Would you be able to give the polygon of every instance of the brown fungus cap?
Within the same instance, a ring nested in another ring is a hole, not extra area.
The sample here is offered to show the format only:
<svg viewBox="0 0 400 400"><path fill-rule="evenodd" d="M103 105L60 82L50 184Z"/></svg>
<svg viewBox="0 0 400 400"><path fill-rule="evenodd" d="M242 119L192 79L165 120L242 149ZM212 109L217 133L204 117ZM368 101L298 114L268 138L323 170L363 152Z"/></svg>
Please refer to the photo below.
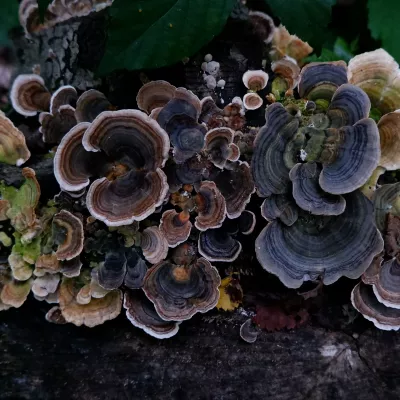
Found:
<svg viewBox="0 0 400 400"><path fill-rule="evenodd" d="M297 86L299 78L300 72L300 68L297 64L296 60L286 57L279 60L275 61L271 64L271 68L275 75L285 80L287 85L287 89L293 89Z"/></svg>
<svg viewBox="0 0 400 400"><path fill-rule="evenodd" d="M121 313L122 299L122 292L119 290L115 290L110 292L102 298L97 298L91 299L89 303L84 305L79 304L75 299L81 288L77 281L71 278L63 278L59 290L59 303L62 315L66 321L74 324L78 326L84 325L89 327L93 327L101 324L108 320L116 318Z"/></svg>
<svg viewBox="0 0 400 400"><path fill-rule="evenodd" d="M304 210L316 215L338 215L342 213L346 206L345 199L339 195L334 195L324 192L319 185L318 181L320 173L322 169L318 164L314 162L301 164L301 163L296 164L290 171L289 176L293 184L293 196L298 206Z"/></svg>
<svg viewBox="0 0 400 400"><path fill-rule="evenodd" d="M178 266L173 264L169 261L164 261L156 265L149 269L146 275L143 289L147 297L154 303L156 311L161 318L167 321L181 321L189 319L198 312L204 313L215 307L218 301L219 295L218 288L221 282L217 269L210 264L206 259L200 258L193 264L186 266Z"/></svg>
<svg viewBox="0 0 400 400"><path fill-rule="evenodd" d="M62 139L57 149L54 159L54 174L62 190L66 192L79 192L89 185L89 178L100 171L106 163L106 157L100 153L87 152L82 145L82 140L83 136L90 124L88 123L79 123L70 130Z"/></svg>
<svg viewBox="0 0 400 400"><path fill-rule="evenodd" d="M243 98L243 103L244 107L248 110L255 110L259 108L263 105L263 100L257 93L251 92L246 94L245 94Z"/></svg>
<svg viewBox="0 0 400 400"><path fill-rule="evenodd" d="M400 329L400 310L398 309L387 307L378 301L374 294L372 287L361 282L354 287L354 288L351 294L351 300L353 307L361 313L363 317L372 322L378 329L387 330L394 330L396 331Z"/></svg>
<svg viewBox="0 0 400 400"><path fill-rule="evenodd" d="M315 62L307 64L306 66L302 68L300 75L298 87L300 97L305 98L312 101L322 99L330 101L337 88L343 84L347 84L347 67L345 62L341 61L336 61L332 62Z"/></svg>
<svg viewBox="0 0 400 400"><path fill-rule="evenodd" d="M104 111L108 111L112 108L111 104L104 94L94 89L89 90L84 92L78 99L76 104L75 115L78 122L92 122L98 115Z"/></svg>
<svg viewBox="0 0 400 400"><path fill-rule="evenodd" d="M360 277L371 263L373 258L383 250L383 240L375 225L372 203L363 195L356 191L345 196L346 208L344 212L338 216L329 217L312 215L306 212L302 212L296 222L291 226L287 226L276 220L266 226L256 240L255 246L257 258L263 268L279 277L282 283L289 288L298 288L306 280L315 280L319 277L322 277L324 284L332 284L342 276L346 276L353 279Z"/></svg>
<svg viewBox="0 0 400 400"><path fill-rule="evenodd" d="M400 216L394 215L388 212L386 223L386 228L384 232L385 254L388 256L393 257L397 255L400 251Z"/></svg>
<svg viewBox="0 0 400 400"><path fill-rule="evenodd" d="M237 145L233 142L235 133L232 129L224 127L216 128L209 130L205 137L205 151L212 163L217 167L223 169L227 161L237 161L240 156L240 151Z"/></svg>
<svg viewBox="0 0 400 400"><path fill-rule="evenodd" d="M57 324L66 324L65 318L62 315L62 313L60 307L56 306L54 306L46 313L45 317L46 321Z"/></svg>
<svg viewBox="0 0 400 400"><path fill-rule="evenodd" d="M162 215L159 228L163 234L167 241L169 246L173 248L186 241L190 235L192 224L189 219L190 215L187 211L183 211L179 213L174 210L166 210Z"/></svg>
<svg viewBox="0 0 400 400"><path fill-rule="evenodd" d="M176 87L170 84L169 82L161 80L151 81L142 86L139 91L136 98L138 108L147 113L150 114L154 109L165 106L174 96L176 91Z"/></svg>
<svg viewBox="0 0 400 400"><path fill-rule="evenodd" d="M154 212L156 208L162 204L168 190L167 178L161 169L168 158L169 142L167 134L156 122L141 111L133 110L122 110L118 111L105 111L98 116L86 131L82 140L83 145L87 151L94 152L103 151L110 159L115 160L116 169L111 171L110 176L95 180L90 187L87 196L87 206L92 216L111 226L129 225L134 221L139 221L144 219Z"/></svg>
<svg viewBox="0 0 400 400"><path fill-rule="evenodd" d="M186 242L179 245L171 251L171 259L174 264L179 265L188 265L192 264L196 257L197 253L197 247L194 243L190 242Z"/></svg>
<svg viewBox="0 0 400 400"><path fill-rule="evenodd" d="M269 44L273 38L275 29L275 25L272 18L268 15L262 12L258 11L249 11L248 16L248 20L252 26L253 30L253 33L257 35L265 44Z"/></svg>
<svg viewBox="0 0 400 400"><path fill-rule="evenodd" d="M213 181L202 181L197 192L196 203L198 214L195 221L195 227L201 231L204 231L211 228L217 228L221 226L226 216L226 204L225 199Z"/></svg>
<svg viewBox="0 0 400 400"><path fill-rule="evenodd" d="M377 276L379 273L383 260L383 253L380 253L374 257L371 263L367 269L362 275L361 277L362 281L366 284L371 285L377 280Z"/></svg>
<svg viewBox="0 0 400 400"><path fill-rule="evenodd" d="M261 90L265 88L267 85L269 78L269 76L265 71L261 70L248 70L243 74L242 79L243 82L246 87L247 88L252 91L256 92Z"/></svg>
<svg viewBox="0 0 400 400"><path fill-rule="evenodd" d="M372 284L374 293L379 302L390 308L400 309L400 266L399 255L383 263L380 268L378 273L375 277L375 279Z"/></svg>
<svg viewBox="0 0 400 400"><path fill-rule="evenodd" d="M255 192L255 186L248 163L240 161L234 162L228 162L224 170L215 169L210 175L210 180L212 180L216 183L217 187L225 199L228 218L233 219L239 217L244 210L251 199L252 194Z"/></svg>
<svg viewBox="0 0 400 400"><path fill-rule="evenodd" d="M66 85L59 88L52 94L50 104L50 113L53 114L60 110L60 106L68 105L74 108L76 106L77 98L77 92L74 86Z"/></svg>
<svg viewBox="0 0 400 400"><path fill-rule="evenodd" d="M44 81L39 75L33 74L28 75L19 75L14 81L11 89L10 96L13 108L20 114L26 116L35 116L37 112L49 110L50 104L51 94L45 86Z"/></svg>
<svg viewBox="0 0 400 400"><path fill-rule="evenodd" d="M158 263L166 258L168 253L168 243L166 238L160 229L155 226L144 229L141 240L141 246L143 254L147 261L153 264Z"/></svg>
<svg viewBox="0 0 400 400"><path fill-rule="evenodd" d="M58 111L54 112L55 113L42 112L39 117L39 121L41 125L39 129L40 133L42 133L42 138L45 143L58 144L62 139L73 127L77 125L77 121L75 115L75 110L72 106L68 105L63 105L59 107Z"/></svg>
<svg viewBox="0 0 400 400"><path fill-rule="evenodd" d="M400 110L396 110L395 112L388 113L381 118L378 123L378 127L380 139L381 155L379 165L383 167L387 170L395 170L400 169Z"/></svg>
<svg viewBox="0 0 400 400"><path fill-rule="evenodd" d="M55 240L58 245L56 255L59 260L70 260L78 256L83 251L84 234L83 225L81 220L68 211L63 210L54 216L53 221L53 229Z"/></svg>
<svg viewBox="0 0 400 400"><path fill-rule="evenodd" d="M394 111L400 107L400 73L399 66L392 56L383 49L378 49L373 51L357 55L350 60L348 67L348 78L349 82L360 87L369 97L373 107L378 109L384 114Z"/></svg>
<svg viewBox="0 0 400 400"><path fill-rule="evenodd" d="M130 322L136 327L140 328L148 334L158 339L162 339L169 338L177 334L179 327L179 322L163 320L157 313L152 302L146 297L142 290L127 290L124 294L124 301L123 305L126 310L126 315Z"/></svg>
<svg viewBox="0 0 400 400"><path fill-rule="evenodd" d="M199 122L207 124L208 129L212 129L226 126L227 124L224 118L224 111L217 106L211 96L207 96L201 100L201 112L199 118Z"/></svg>
<svg viewBox="0 0 400 400"><path fill-rule="evenodd" d="M290 181L289 176L289 168L285 165L284 155L286 146L297 131L299 126L299 120L291 115L280 103L274 103L267 108L266 113L266 123L258 132L253 146L254 148L251 167L253 177L259 196L266 197L275 194L280 194L286 192Z"/></svg>
<svg viewBox="0 0 400 400"><path fill-rule="evenodd" d="M43 276L47 274L55 274L61 271L62 266L60 260L59 261L55 252L47 254L41 254L38 258L35 263L34 275L38 277Z"/></svg>
<svg viewBox="0 0 400 400"><path fill-rule="evenodd" d="M0 111L0 163L15 164L13 165L20 166L29 159L31 154L26 144L25 137L21 131L15 127L13 123L6 117L4 113Z"/></svg>

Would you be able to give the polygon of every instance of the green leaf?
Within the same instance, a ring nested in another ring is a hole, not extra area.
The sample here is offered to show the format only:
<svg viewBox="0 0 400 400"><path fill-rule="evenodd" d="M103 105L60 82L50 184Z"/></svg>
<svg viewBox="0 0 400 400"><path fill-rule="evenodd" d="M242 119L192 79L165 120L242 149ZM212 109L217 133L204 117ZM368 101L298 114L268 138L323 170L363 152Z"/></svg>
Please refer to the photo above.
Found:
<svg viewBox="0 0 400 400"><path fill-rule="evenodd" d="M39 16L41 22L45 21L44 20L45 13L49 5L52 1L53 0L38 0L38 4Z"/></svg>
<svg viewBox="0 0 400 400"><path fill-rule="evenodd" d="M265 0L271 9L274 15L278 17L291 34L295 34L300 37L303 41L307 41L312 47L320 47L326 40L329 36L329 32L328 25L331 20L331 8L337 2L335 0Z"/></svg>
<svg viewBox="0 0 400 400"><path fill-rule="evenodd" d="M0 2L0 46L9 45L10 43L9 36L9 32L11 29L19 26L18 10L19 8L18 0L4 0Z"/></svg>
<svg viewBox="0 0 400 400"><path fill-rule="evenodd" d="M384 1L378 0L368 0L369 18L368 26L369 26L373 38L382 40L382 47L389 52L396 60L400 62L400 48L399 44L400 36L400 26L398 18L400 14L400 1L396 0L388 0Z"/></svg>
<svg viewBox="0 0 400 400"><path fill-rule="evenodd" d="M135 69L154 68L172 64L192 55L215 36L223 27L234 5L236 0L115 0L110 9L111 20L109 30L109 36L105 54L99 68L99 74L106 74L117 68Z"/></svg>
<svg viewBox="0 0 400 400"><path fill-rule="evenodd" d="M335 42L333 46L333 50L327 49L328 48L323 48L320 55L318 57L315 53L309 56L304 59L305 62L326 62L342 60L348 62L354 55L354 49L356 49L358 45L358 39L353 40L349 45L342 37L338 37Z"/></svg>

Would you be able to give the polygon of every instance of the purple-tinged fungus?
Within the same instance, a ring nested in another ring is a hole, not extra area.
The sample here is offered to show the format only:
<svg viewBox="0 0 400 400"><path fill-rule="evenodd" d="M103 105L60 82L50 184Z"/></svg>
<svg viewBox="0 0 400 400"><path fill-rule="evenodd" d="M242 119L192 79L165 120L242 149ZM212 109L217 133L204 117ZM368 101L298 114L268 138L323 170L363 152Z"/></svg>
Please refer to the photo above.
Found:
<svg viewBox="0 0 400 400"><path fill-rule="evenodd" d="M293 200L293 198L289 194L275 195L274 194L267 197L263 202L261 206L261 216L269 222L279 219L283 223L288 226L290 226L294 224L298 218L298 208Z"/></svg>
<svg viewBox="0 0 400 400"><path fill-rule="evenodd" d="M375 225L372 203L363 195L359 191L344 196L347 208L341 215L331 217L317 216L304 212L299 213L299 217L293 225L287 226L276 220L270 223L265 227L256 240L255 246L257 258L263 268L279 277L282 283L289 288L298 288L306 280L315 280L321 277L325 285L332 284L342 276L346 276L353 279L360 277L371 263L373 258L383 250L383 240Z"/></svg>
<svg viewBox="0 0 400 400"><path fill-rule="evenodd" d="M126 310L126 315L130 322L136 327L141 329L150 335L158 339L165 339L176 335L179 329L179 322L163 320L157 313L153 304L145 295L142 290L127 290L124 294L124 301L123 305Z"/></svg>
<svg viewBox="0 0 400 400"><path fill-rule="evenodd" d="M268 15L262 12L258 11L249 11L248 20L252 26L254 34L258 36L265 44L269 44L273 38L275 29L275 25L272 18Z"/></svg>
<svg viewBox="0 0 400 400"><path fill-rule="evenodd" d="M318 180L322 169L315 161L302 164L300 163L295 165L290 171L289 176L293 184L293 197L300 208L315 215L338 215L344 212L346 205L345 199L339 195L334 195L324 192L319 185Z"/></svg>
<svg viewBox="0 0 400 400"><path fill-rule="evenodd" d="M383 233L385 229L387 220L387 214L389 213L395 216L400 216L400 182L398 183L381 185L373 194L372 199L374 206L374 212L376 224L378 229Z"/></svg>
<svg viewBox="0 0 400 400"><path fill-rule="evenodd" d="M54 114L59 111L62 106L68 105L75 109L78 97L76 89L72 86L66 85L59 88L52 94L50 102L50 114Z"/></svg>
<svg viewBox="0 0 400 400"><path fill-rule="evenodd" d="M180 266L172 264L170 261L164 261L155 265L149 269L146 275L143 289L147 297L154 303L156 311L161 318L166 321L181 321L190 319L193 315L199 312L204 313L215 307L219 298L219 293L218 288L221 282L217 269L213 266L204 258L199 258L196 262L190 265Z"/></svg>

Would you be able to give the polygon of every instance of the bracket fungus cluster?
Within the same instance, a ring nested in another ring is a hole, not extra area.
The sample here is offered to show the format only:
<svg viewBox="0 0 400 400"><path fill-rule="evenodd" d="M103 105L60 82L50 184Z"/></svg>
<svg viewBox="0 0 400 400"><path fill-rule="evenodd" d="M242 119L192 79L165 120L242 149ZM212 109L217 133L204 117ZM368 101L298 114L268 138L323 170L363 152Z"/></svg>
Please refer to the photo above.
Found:
<svg viewBox="0 0 400 400"><path fill-rule="evenodd" d="M61 192L53 198L43 196L33 168L21 168L22 183L9 186L0 182L0 310L21 306L31 292L34 298L52 305L45 318L52 323L70 323L92 327L117 317L123 311L134 326L157 338L168 338L176 334L182 321L215 308L231 312L243 302L239 265L256 256L262 268L278 277L287 288L297 288L309 280L330 284L342 277L363 279L352 291L353 306L382 329L400 329L400 220L399 183L380 186L379 177L386 171L396 171L400 165L400 108L399 65L382 49L354 57L347 66L343 61L302 64L312 48L261 12L250 12L247 19L266 46L272 65L261 64L241 75L248 93L243 97L228 98L223 108L211 97L199 98L194 92L162 80L149 81L136 93L137 109L121 109L96 88L82 92L67 84L52 93L38 74L18 75L9 94L14 110L38 126L42 148L54 155L54 175ZM20 3L20 17L27 32L33 33L73 16L84 15L112 4L111 0L70 1L54 0L40 23L36 0L25 0ZM29 139L1 112L0 117L0 164L10 164L17 169L30 159ZM242 324L241 336L251 343L257 335L250 320ZM265 126L250 126L245 117L260 116L265 111ZM211 76L217 64L205 56L206 70ZM293 316L284 326L296 326Z"/></svg>

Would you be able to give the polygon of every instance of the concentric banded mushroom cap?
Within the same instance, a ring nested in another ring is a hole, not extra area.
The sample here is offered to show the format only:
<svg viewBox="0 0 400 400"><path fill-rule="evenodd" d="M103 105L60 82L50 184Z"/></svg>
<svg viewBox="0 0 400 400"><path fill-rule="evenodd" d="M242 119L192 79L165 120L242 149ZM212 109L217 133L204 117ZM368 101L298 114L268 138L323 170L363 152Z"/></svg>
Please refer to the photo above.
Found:
<svg viewBox="0 0 400 400"><path fill-rule="evenodd" d="M386 228L384 232L385 255L390 256L388 257L393 257L399 254L400 250L400 218L398 215L394 215L388 212L386 222Z"/></svg>
<svg viewBox="0 0 400 400"><path fill-rule="evenodd" d="M202 231L212 228L217 228L221 226L226 216L226 204L225 199L213 181L203 181L200 186L197 192L196 201L198 216L196 217L195 224L196 228Z"/></svg>
<svg viewBox="0 0 400 400"><path fill-rule="evenodd" d="M62 314L66 321L74 324L78 326L84 325L89 327L93 327L101 324L108 320L114 319L120 314L122 306L122 292L119 290L114 290L110 292L102 298L92 298L89 303L84 305L77 303L76 297L81 287L77 282L77 281L71 278L63 278L58 291L60 309Z"/></svg>
<svg viewBox="0 0 400 400"><path fill-rule="evenodd" d="M227 216L228 218L233 219L239 217L246 207L246 206L250 201L252 195L255 191L255 186L248 163L240 161L234 162L229 162L226 166L224 170L215 169L214 173L209 177L215 182L217 187L225 199L226 204Z"/></svg>
<svg viewBox="0 0 400 400"><path fill-rule="evenodd" d="M250 93L246 93L243 98L243 103L244 107L248 110L255 110L259 108L263 105L263 100L257 93L251 92Z"/></svg>
<svg viewBox="0 0 400 400"><path fill-rule="evenodd" d="M351 300L353 307L361 313L363 317L372 322L378 329L387 330L400 330L400 309L390 308L379 302L375 296L373 291L372 286L359 282L354 288L351 294Z"/></svg>
<svg viewBox="0 0 400 400"><path fill-rule="evenodd" d="M62 139L73 127L77 125L77 121L75 115L75 109L69 105L61 105L58 110L52 114L46 112L42 112L39 117L39 122L42 124L39 130L42 134L42 138L45 143L59 144Z"/></svg>
<svg viewBox="0 0 400 400"><path fill-rule="evenodd" d="M168 157L169 143L168 137L164 130L152 119L142 112L135 110L121 110L119 111L105 111L98 116L86 131L82 140L83 145L87 151L97 152L101 150L111 159L116 161L123 173L117 174L116 179L111 181L106 178L102 178L93 182L87 194L87 207L93 216L111 226L128 225L134 221L141 221L154 212L157 207L162 204L168 190L167 178L160 168L163 167Z"/></svg>
<svg viewBox="0 0 400 400"><path fill-rule="evenodd" d="M239 229L240 233L244 235L250 235L253 231L255 227L256 223L256 218L255 214L251 211L245 209L238 219Z"/></svg>
<svg viewBox="0 0 400 400"><path fill-rule="evenodd" d="M395 170L400 169L400 110L396 110L395 112L388 113L381 118L378 123L378 128L380 137L381 157L378 165L390 170Z"/></svg>
<svg viewBox="0 0 400 400"><path fill-rule="evenodd" d="M387 215L389 212L393 215L397 215L400 216L400 181L399 183L383 185L376 190L373 195L371 200L373 201L374 207L374 211L377 228L382 232L384 231L386 224L387 219Z"/></svg>
<svg viewBox="0 0 400 400"><path fill-rule="evenodd" d="M322 99L330 101L333 95L339 86L347 83L347 67L345 62L341 61L336 61L334 62L315 62L307 64L302 70L300 74L300 79L298 84L298 88L300 97L313 101L320 99Z"/></svg>
<svg viewBox="0 0 400 400"><path fill-rule="evenodd" d="M161 339L169 338L175 335L179 329L179 322L163 320L157 313L152 302L147 298L141 290L129 290L124 292L124 303L123 305L126 310L126 316L133 325L143 330L148 334L156 338Z"/></svg>
<svg viewBox="0 0 400 400"><path fill-rule="evenodd" d="M284 194L280 195L271 195L266 198L263 202L261 206L261 214L263 218L270 222L279 219L283 223L288 226L290 226L294 224L298 218L298 208L295 203L292 197L288 194Z"/></svg>
<svg viewBox="0 0 400 400"><path fill-rule="evenodd" d="M12 307L17 308L21 307L26 300L30 292L32 286L33 280L29 279L25 281L18 281L11 279L1 288L0 284L0 304L2 303L8 306Z"/></svg>
<svg viewBox="0 0 400 400"><path fill-rule="evenodd" d="M163 234L167 241L169 246L173 248L186 241L190 235L192 224L189 219L191 215L187 212L183 211L179 213L174 210L166 210L162 215L159 228Z"/></svg>
<svg viewBox="0 0 400 400"><path fill-rule="evenodd" d="M372 284L374 293L377 298L379 302L390 308L400 309L400 268L399 255L383 263L380 268L378 273L375 277L375 279Z"/></svg>
<svg viewBox="0 0 400 400"><path fill-rule="evenodd" d="M248 20L251 24L253 28L253 32L266 44L268 44L271 42L274 35L275 25L272 18L268 15L262 12L256 11L249 11Z"/></svg>
<svg viewBox="0 0 400 400"><path fill-rule="evenodd" d="M117 289L123 284L126 273L126 258L123 249L118 249L114 250L112 249L106 254L104 262L100 263L97 273L98 282L100 286L107 290Z"/></svg>
<svg viewBox="0 0 400 400"><path fill-rule="evenodd" d="M136 249L132 248L126 251L126 273L124 281L125 286L130 289L140 289L143 285L144 278L148 268L144 260Z"/></svg>
<svg viewBox="0 0 400 400"><path fill-rule="evenodd" d="M278 221L273 221L265 227L258 237L255 244L257 258L264 269L278 276L281 281L289 288L298 288L306 280L314 280L321 276L325 284L332 284L342 276L346 276L353 279L357 278L368 268L374 256L380 253L383 249L383 240L374 223L373 208L372 204L361 192L356 191L345 196L346 208L344 212L338 216L329 217L325 216L316 216L303 212L292 226L287 226Z"/></svg>
<svg viewBox="0 0 400 400"><path fill-rule="evenodd" d="M68 132L62 139L60 144L57 148L56 154L54 160L54 174L62 190L67 191L74 192L82 190L90 183L89 178L93 173L98 164L97 159L101 159L105 161L103 157L91 152L89 153L85 150L82 144L82 138L90 123L79 123Z"/></svg>
<svg viewBox="0 0 400 400"><path fill-rule="evenodd" d="M232 129L224 127L215 128L208 131L205 137L205 150L208 155L208 157L215 166L222 169L225 165L227 160L232 161L237 161L240 156L240 151L237 145L233 142L235 133Z"/></svg>
<svg viewBox="0 0 400 400"><path fill-rule="evenodd" d="M265 88L267 85L269 78L269 76L265 71L261 70L247 70L243 75L242 80L246 88L255 92L259 91Z"/></svg>
<svg viewBox="0 0 400 400"><path fill-rule="evenodd" d="M168 261L164 261L155 265L149 269L146 275L143 289L147 297L154 303L156 311L161 318L167 321L181 321L189 319L198 312L204 313L215 307L218 301L219 295L218 288L221 282L217 269L210 264L206 259L200 258L193 264L186 266L177 266Z"/></svg>
<svg viewBox="0 0 400 400"><path fill-rule="evenodd" d="M366 118L359 121L352 126L343 127L338 130L332 129L328 129L328 142L322 154L328 162L323 163L323 168L319 178L319 184L324 191L334 194L342 194L351 192L364 185L377 167L380 157L379 132L375 122L372 119ZM332 149L329 144L337 143Z"/></svg>
<svg viewBox="0 0 400 400"><path fill-rule="evenodd" d="M377 280L377 277L381 268L381 265L383 261L383 257L382 253L381 253L374 257L371 263L367 269L362 275L361 277L362 281L366 284L371 285Z"/></svg>
<svg viewBox="0 0 400 400"><path fill-rule="evenodd" d="M10 96L13 108L20 114L26 116L35 116L39 111L49 111L51 95L45 86L44 81L39 75L32 74L30 75L19 75L14 81L11 89Z"/></svg>
<svg viewBox="0 0 400 400"><path fill-rule="evenodd" d="M0 112L0 163L13 164L19 166L26 162L30 157L31 154L26 144L25 138L22 132L14 126L14 124L7 118L3 112Z"/></svg>
<svg viewBox="0 0 400 400"><path fill-rule="evenodd" d="M196 257L197 253L197 247L194 243L190 242L186 242L181 244L172 250L171 255L171 259L174 264L179 265L189 265L193 263Z"/></svg>
<svg viewBox="0 0 400 400"><path fill-rule="evenodd" d="M136 99L139 109L149 114L156 108L163 107L173 98L176 91L176 87L170 84L169 82L161 80L153 81L147 83L141 87L137 95Z"/></svg>
<svg viewBox="0 0 400 400"><path fill-rule="evenodd" d="M364 118L368 118L370 112L371 104L369 99L365 92L356 86L348 84L342 84L336 91L333 96L327 112L327 114L330 120L330 127L335 128L339 128L343 126L353 125L357 122Z"/></svg>
<svg viewBox="0 0 400 400"><path fill-rule="evenodd" d="M75 115L78 122L90 122L94 121L96 117L104 111L108 111L112 108L111 104L104 94L94 89L89 90L84 92L78 99L76 105Z"/></svg>
<svg viewBox="0 0 400 400"><path fill-rule="evenodd" d="M275 61L271 64L271 68L275 75L285 80L287 84L287 89L293 89L297 86L299 78L300 72L300 68L297 64L296 60L292 59L286 56L285 58Z"/></svg>
<svg viewBox="0 0 400 400"><path fill-rule="evenodd" d="M392 56L391 56L383 49L378 49L373 51L357 55L350 60L348 67L348 78L349 82L360 87L368 95L371 100L372 106L380 110L382 115L400 108L400 73L399 66Z"/></svg>
<svg viewBox="0 0 400 400"><path fill-rule="evenodd" d="M168 251L168 244L167 240L161 230L155 226L146 228L143 232L141 242L141 246L143 254L147 261L153 264L159 263L167 257Z"/></svg>
<svg viewBox="0 0 400 400"><path fill-rule="evenodd" d="M204 138L207 131L204 125L197 122L201 109L201 104L199 99L193 93L182 88L178 88L175 93L175 97L168 102L159 113L157 117L157 121L161 127L168 133L174 150L174 158L176 162L181 163L188 159L203 149L204 145Z"/></svg>
<svg viewBox="0 0 400 400"><path fill-rule="evenodd" d="M70 260L78 256L83 251L84 234L82 221L67 210L62 210L53 217L53 229L55 232L55 240L58 245L56 253L57 259L62 260Z"/></svg>
<svg viewBox="0 0 400 400"><path fill-rule="evenodd" d="M199 118L199 122L206 124L209 129L212 129L226 126L226 122L224 119L224 111L218 107L216 105L212 97L208 96L201 100L201 112Z"/></svg>
<svg viewBox="0 0 400 400"><path fill-rule="evenodd" d="M53 114L59 111L61 106L68 105L74 108L76 106L77 98L78 98L76 90L73 86L67 85L59 87L52 95L50 103L50 113Z"/></svg>
<svg viewBox="0 0 400 400"><path fill-rule="evenodd" d="M206 259L210 261L227 262L232 262L238 257L242 249L241 243L237 240L222 226L221 228L211 229L200 233L198 241L198 252Z"/></svg>
<svg viewBox="0 0 400 400"><path fill-rule="evenodd" d="M289 176L293 184L293 196L298 206L304 210L316 215L338 215L342 213L346 206L345 199L339 195L334 195L324 192L319 185L318 181L320 173L322 169L317 163L311 162L313 163L296 164L290 171Z"/></svg>
<svg viewBox="0 0 400 400"><path fill-rule="evenodd" d="M254 149L251 168L255 184L258 192L260 196L265 197L275 194L281 194L288 190L289 178L289 168L285 165L284 154L287 145L297 131L299 124L299 120L291 115L280 103L274 103L267 108L266 113L266 123L258 132L253 145Z"/></svg>

